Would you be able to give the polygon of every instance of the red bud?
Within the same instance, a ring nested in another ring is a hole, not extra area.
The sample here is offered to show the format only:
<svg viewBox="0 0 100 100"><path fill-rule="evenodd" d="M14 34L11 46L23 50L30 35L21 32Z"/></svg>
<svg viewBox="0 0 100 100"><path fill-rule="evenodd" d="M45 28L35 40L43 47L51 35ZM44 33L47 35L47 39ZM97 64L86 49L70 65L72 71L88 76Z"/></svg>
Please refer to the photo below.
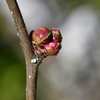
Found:
<svg viewBox="0 0 100 100"><path fill-rule="evenodd" d="M37 57L46 56L48 56L57 55L60 49L61 49L61 45L62 37L60 31L57 29L58 30L52 29L49 30L49 29L45 27L42 27L35 30L36 31L31 31L30 35L30 39L32 43L34 51L34 53L35 53Z"/></svg>
<svg viewBox="0 0 100 100"><path fill-rule="evenodd" d="M50 42L51 40L52 42L52 34L50 30L49 31L46 27L42 27L40 28L39 28L33 32L32 36L33 40L40 44L41 43L46 44Z"/></svg>
<svg viewBox="0 0 100 100"><path fill-rule="evenodd" d="M45 45L45 49L47 50L47 54L48 56L53 55L57 55L57 54L61 48L61 44L56 42L50 42L49 44Z"/></svg>
<svg viewBox="0 0 100 100"><path fill-rule="evenodd" d="M53 27L52 29L49 29L52 31L53 39L54 42L60 42L61 44L62 38L60 31L57 29L56 31Z"/></svg>

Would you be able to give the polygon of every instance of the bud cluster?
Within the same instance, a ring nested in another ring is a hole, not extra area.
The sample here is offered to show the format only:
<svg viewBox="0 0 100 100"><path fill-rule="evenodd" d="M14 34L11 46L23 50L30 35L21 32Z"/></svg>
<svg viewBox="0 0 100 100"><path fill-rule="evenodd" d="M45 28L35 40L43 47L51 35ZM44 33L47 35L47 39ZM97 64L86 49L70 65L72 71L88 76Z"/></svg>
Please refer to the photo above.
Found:
<svg viewBox="0 0 100 100"><path fill-rule="evenodd" d="M30 40L31 40L35 55L38 57L45 56L45 57L48 56L57 55L60 49L61 49L61 45L62 37L60 31L58 29L56 30L53 28L49 30L49 29L45 27L41 27L35 30L36 31L31 31L30 36Z"/></svg>

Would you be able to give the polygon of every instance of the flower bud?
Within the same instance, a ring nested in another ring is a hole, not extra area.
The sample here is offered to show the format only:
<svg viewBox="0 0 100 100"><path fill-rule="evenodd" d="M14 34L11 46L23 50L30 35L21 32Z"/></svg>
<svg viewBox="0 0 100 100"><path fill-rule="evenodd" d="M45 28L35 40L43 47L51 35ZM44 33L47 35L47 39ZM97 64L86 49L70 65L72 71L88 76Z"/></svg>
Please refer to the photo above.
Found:
<svg viewBox="0 0 100 100"><path fill-rule="evenodd" d="M56 42L50 42L49 44L45 45L45 49L47 50L47 54L48 56L57 55L57 54L61 48L61 44Z"/></svg>
<svg viewBox="0 0 100 100"><path fill-rule="evenodd" d="M32 43L33 40L32 35L34 31L35 30L32 30L29 35L29 38Z"/></svg>
<svg viewBox="0 0 100 100"><path fill-rule="evenodd" d="M52 34L50 30L49 31L46 27L43 27L39 28L33 32L32 36L33 40L40 44L46 44L50 42L51 40L52 42Z"/></svg>
<svg viewBox="0 0 100 100"><path fill-rule="evenodd" d="M35 55L38 57L43 57L44 55L44 57L48 56L57 55L60 49L61 49L61 45L62 37L60 31L57 29L58 30L52 29L49 30L49 29L45 27L42 27L35 30L36 31L31 31L30 36L29 35L34 51Z"/></svg>
<svg viewBox="0 0 100 100"><path fill-rule="evenodd" d="M56 31L53 27L52 29L49 29L52 31L53 39L54 42L60 42L61 44L62 38L60 31L57 29Z"/></svg>
<svg viewBox="0 0 100 100"><path fill-rule="evenodd" d="M40 49L34 49L34 52L37 57L46 56L47 56L46 53L47 52L45 48L43 49L44 48Z"/></svg>

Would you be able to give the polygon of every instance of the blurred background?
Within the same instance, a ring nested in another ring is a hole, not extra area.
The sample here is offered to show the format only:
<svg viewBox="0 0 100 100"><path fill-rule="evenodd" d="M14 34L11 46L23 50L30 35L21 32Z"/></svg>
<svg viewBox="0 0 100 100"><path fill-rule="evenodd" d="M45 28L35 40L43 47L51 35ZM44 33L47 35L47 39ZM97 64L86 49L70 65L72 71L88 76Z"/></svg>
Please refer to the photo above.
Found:
<svg viewBox="0 0 100 100"><path fill-rule="evenodd" d="M62 44L62 48L58 56L48 57L44 59L42 64L40 65L39 70L38 83L37 100L100 100L100 23L100 0L17 0L25 22L29 34L30 30L34 30L40 27L57 28L61 31L63 38ZM26 73L24 57L22 49L16 29L13 21L12 20L11 15L6 3L6 0L0 0L0 100L25 100L26 77Z"/></svg>

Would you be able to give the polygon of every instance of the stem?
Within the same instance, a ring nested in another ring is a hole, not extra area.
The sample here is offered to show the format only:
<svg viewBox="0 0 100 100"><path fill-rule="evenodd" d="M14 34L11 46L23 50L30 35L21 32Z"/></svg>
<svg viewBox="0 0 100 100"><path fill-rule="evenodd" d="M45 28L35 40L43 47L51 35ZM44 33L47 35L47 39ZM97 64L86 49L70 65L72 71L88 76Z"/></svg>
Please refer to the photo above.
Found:
<svg viewBox="0 0 100 100"><path fill-rule="evenodd" d="M19 34L19 36L22 46L25 58L26 64L26 69L27 73L26 71L27 76L27 80L26 83L27 81L26 88L26 100L36 100L36 92L37 76L38 67L35 66L37 65L32 64L31 61L33 59L34 55L34 53L33 53L31 45L28 34L25 24L20 11L17 3L16 0L6 0L7 3L10 11L12 15L12 17L16 27Z"/></svg>
<svg viewBox="0 0 100 100"><path fill-rule="evenodd" d="M38 60L37 63L36 68L36 72L35 83L36 83L35 87L36 91L35 89L36 92L35 93L37 93L37 83L38 73L38 69L39 65L43 62L42 61L45 57L44 56ZM36 96L38 94L34 95ZM35 97L35 98L36 98L37 97Z"/></svg>

